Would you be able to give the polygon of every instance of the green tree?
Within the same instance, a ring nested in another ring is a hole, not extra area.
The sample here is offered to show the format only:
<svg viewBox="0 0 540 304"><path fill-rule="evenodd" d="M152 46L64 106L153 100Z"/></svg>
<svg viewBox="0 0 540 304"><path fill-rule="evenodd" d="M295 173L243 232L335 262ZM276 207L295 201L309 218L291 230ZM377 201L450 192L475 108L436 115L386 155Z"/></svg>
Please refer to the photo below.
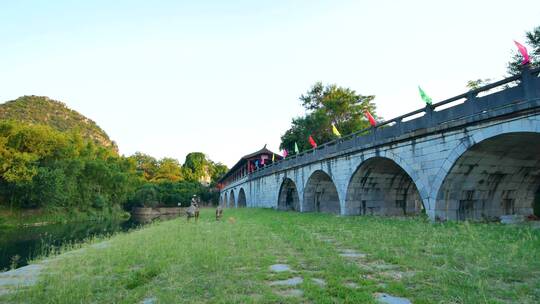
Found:
<svg viewBox="0 0 540 304"><path fill-rule="evenodd" d="M293 150L295 141L298 145L300 150L305 150L311 148L308 139L310 134L319 145L335 139L335 135L332 132L332 123L336 126L343 136L369 127L369 123L364 114L367 109L377 119L374 101L375 96L371 95L366 96L359 94L348 88L340 87L334 84L325 86L320 82L316 82L306 94L301 95L299 99L306 110L306 114L302 117L294 118L290 129L285 132L281 139L280 149Z"/></svg>
<svg viewBox="0 0 540 304"><path fill-rule="evenodd" d="M178 160L171 158L164 158L159 161L157 165L158 167L154 177L153 177L152 181L157 181L157 182L166 180L175 182L176 181L182 180L182 170Z"/></svg>
<svg viewBox="0 0 540 304"><path fill-rule="evenodd" d="M27 196L25 200L25 207L41 207L49 205L50 206L64 206L69 197L69 192L64 191L66 183L66 177L62 169L58 168L39 167L38 171L35 177L33 178L32 183L28 183L28 186L25 192Z"/></svg>
<svg viewBox="0 0 540 304"><path fill-rule="evenodd" d="M528 51L531 61L531 67L535 68L536 67L540 66L540 26L536 26L532 31L525 32L525 46L527 46ZM508 73L512 75L516 75L520 73L523 58L518 51L514 50L512 58L508 63L507 68Z"/></svg>
<svg viewBox="0 0 540 304"><path fill-rule="evenodd" d="M471 80L469 80L466 85L466 88L472 91L473 90L479 89L479 88L488 84L491 82L491 79L487 78L483 79Z"/></svg>
<svg viewBox="0 0 540 304"><path fill-rule="evenodd" d="M140 152L136 152L135 154L129 157L131 160L135 161L137 169L139 173L145 180L149 181L154 179L157 173L158 169L158 161L153 157L149 155Z"/></svg>
<svg viewBox="0 0 540 304"><path fill-rule="evenodd" d="M204 153L198 152L192 152L187 154L183 166L183 172L186 180L193 181L199 181L209 175L209 162L206 157Z"/></svg>
<svg viewBox="0 0 540 304"><path fill-rule="evenodd" d="M215 184L222 176L226 174L228 170L229 170L227 166L221 163L216 163L212 162L211 169L211 179L213 184Z"/></svg>
<svg viewBox="0 0 540 304"><path fill-rule="evenodd" d="M153 207L159 205L159 189L156 185L152 184L145 184L137 190L134 196L134 200L138 206L149 207Z"/></svg>
<svg viewBox="0 0 540 304"><path fill-rule="evenodd" d="M44 208L67 207L82 210L110 208L117 208L125 203L134 192L140 182L135 161L118 155L112 147L106 147L99 144L74 132L61 132L48 126L38 125L29 125L14 121L0 121L0 204L8 204L12 207L29 208Z"/></svg>

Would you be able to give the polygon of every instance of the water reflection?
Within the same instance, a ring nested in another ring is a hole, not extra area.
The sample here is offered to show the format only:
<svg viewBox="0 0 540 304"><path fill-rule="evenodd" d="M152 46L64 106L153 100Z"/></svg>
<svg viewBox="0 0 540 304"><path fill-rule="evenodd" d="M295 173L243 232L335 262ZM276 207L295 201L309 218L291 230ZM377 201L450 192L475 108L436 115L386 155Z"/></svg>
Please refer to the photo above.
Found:
<svg viewBox="0 0 540 304"><path fill-rule="evenodd" d="M102 221L98 222L94 221L47 225L43 226L18 228L0 229L0 271L8 270L14 266L19 267L26 265L29 260L46 252L52 248L57 248L63 244L80 242L90 237L97 236L109 235L117 232L129 230L156 220L166 220L174 217L158 217L150 218L134 217L127 221Z"/></svg>

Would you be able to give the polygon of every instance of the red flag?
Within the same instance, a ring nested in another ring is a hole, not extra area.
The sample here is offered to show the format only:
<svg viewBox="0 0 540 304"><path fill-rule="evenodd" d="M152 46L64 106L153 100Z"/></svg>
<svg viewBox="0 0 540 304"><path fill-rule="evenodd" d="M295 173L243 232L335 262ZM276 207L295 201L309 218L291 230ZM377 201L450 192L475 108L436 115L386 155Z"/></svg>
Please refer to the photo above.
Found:
<svg viewBox="0 0 540 304"><path fill-rule="evenodd" d="M369 121L370 125L373 127L375 127L377 124L375 120L368 110L366 110L365 113L366 116Z"/></svg>
<svg viewBox="0 0 540 304"><path fill-rule="evenodd" d="M288 153L286 149L284 149L282 155L283 153L283 157L286 158L288 155Z"/></svg>
<svg viewBox="0 0 540 304"><path fill-rule="evenodd" d="M309 138L309 142L313 148L317 148L317 144L316 143L310 134Z"/></svg>
<svg viewBox="0 0 540 304"><path fill-rule="evenodd" d="M519 51L523 57L522 65L524 65L530 63L530 60L526 47L519 43L515 41L514 41Z"/></svg>

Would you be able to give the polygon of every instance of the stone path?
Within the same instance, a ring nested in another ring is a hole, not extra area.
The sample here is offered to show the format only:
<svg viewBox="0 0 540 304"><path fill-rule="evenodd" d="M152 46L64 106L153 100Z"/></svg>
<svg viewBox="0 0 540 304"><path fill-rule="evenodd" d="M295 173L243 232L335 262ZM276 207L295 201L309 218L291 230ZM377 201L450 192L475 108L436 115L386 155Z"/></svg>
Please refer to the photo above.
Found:
<svg viewBox="0 0 540 304"><path fill-rule="evenodd" d="M289 279L283 280L273 281L268 285L273 286L295 286L300 284L303 283L303 278L301 277L294 277Z"/></svg>
<svg viewBox="0 0 540 304"><path fill-rule="evenodd" d="M384 293L379 293L375 295L376 298L379 303L390 304L411 304L413 303L409 300L405 298L392 296L388 294Z"/></svg>
<svg viewBox="0 0 540 304"><path fill-rule="evenodd" d="M303 283L303 277L294 277L284 280L277 280L269 282L269 286L276 287L291 287L293 288L275 290L276 294L286 297L303 297L303 291L296 287ZM270 271L276 273L291 272L292 274L292 269L288 265L284 264L275 264L270 266Z"/></svg>
<svg viewBox="0 0 540 304"><path fill-rule="evenodd" d="M369 273L363 276L366 279L372 280L377 282L380 288L385 288L386 284L380 279L386 279L399 280L414 276L416 272L410 271L401 271L399 265L388 264L383 261L370 261L367 259L368 255L353 249L347 248L343 248L336 239L318 232L314 232L307 228L303 228L304 231L311 234L320 241L326 243L334 248L338 253L342 257L348 261L355 264ZM404 304L413 303L408 299L394 296L384 293L377 293L373 295L379 303L396 304ZM361 288L356 282L344 282L344 286L353 289ZM352 234L352 231L340 231L341 234Z"/></svg>
<svg viewBox="0 0 540 304"><path fill-rule="evenodd" d="M16 287L22 287L31 286L35 284L39 275L44 268L44 264L32 264L16 269L0 273L0 295L7 294L13 292Z"/></svg>
<svg viewBox="0 0 540 304"><path fill-rule="evenodd" d="M287 264L287 258L286 258L276 260L278 263L270 266L269 269L271 273L278 274L281 278L285 274L289 273L291 277L287 279L277 279L269 281L268 285L274 288L274 293L286 297L295 297L299 298L303 297L304 293L302 289L299 286L305 282L305 278L301 275L299 275L300 271L294 270ZM321 271L315 270L307 270L308 267L302 259L302 255L295 251L293 248L289 247L289 252L276 252L276 255L289 257L294 256L301 261L298 261L303 273L309 273L310 276L315 275ZM325 288L327 284L323 278L311 277L309 281L321 288ZM271 234L271 237L276 239L276 241L281 240L279 236L275 234Z"/></svg>
<svg viewBox="0 0 540 304"><path fill-rule="evenodd" d="M270 281L269 286L275 287L286 288L286 289L282 289L274 290L276 294L286 297L302 297L304 293L298 286L302 284L304 281L303 277L299 276L295 276L290 279ZM289 265L283 264L275 264L270 266L270 271L276 273L281 273L285 272L296 273L296 271L292 270ZM326 287L326 281L320 278L311 278L311 281L318 286L322 288ZM291 288L287 288L288 287L293 287Z"/></svg>
<svg viewBox="0 0 540 304"><path fill-rule="evenodd" d="M271 266L270 265L270 270L274 272L280 272L291 271L290 267L288 265L284 264L276 264Z"/></svg>
<svg viewBox="0 0 540 304"><path fill-rule="evenodd" d="M141 304L153 304L157 303L157 298L155 297L150 297L143 299L141 302Z"/></svg>

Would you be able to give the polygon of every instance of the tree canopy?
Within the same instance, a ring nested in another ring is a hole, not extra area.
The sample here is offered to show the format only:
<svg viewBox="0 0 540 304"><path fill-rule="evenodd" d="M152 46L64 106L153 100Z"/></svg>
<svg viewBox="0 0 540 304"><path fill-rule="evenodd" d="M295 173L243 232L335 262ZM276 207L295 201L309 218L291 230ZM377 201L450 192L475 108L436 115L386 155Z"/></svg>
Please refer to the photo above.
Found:
<svg viewBox="0 0 540 304"><path fill-rule="evenodd" d="M158 205L175 206L179 203L185 206L189 205L190 199L193 194L199 195L204 202L208 202L217 203L219 193L215 192L213 189L218 179L225 174L228 170L226 166L220 163L216 163L209 159L204 153L198 152L189 153L186 157L183 166L174 158L163 158L158 160L151 156L143 153L138 152L128 158L136 165L136 170L143 184L138 188L133 197L128 204L130 206L154 206Z"/></svg>
<svg viewBox="0 0 540 304"><path fill-rule="evenodd" d="M368 121L364 114L367 109L377 119L376 108L373 102L375 96L371 95L364 96L348 88L341 87L334 84L324 85L320 82L317 82L304 94L299 98L306 111L305 116L293 118L291 127L281 138L280 149L294 150L294 142L296 142L300 150L312 148L308 141L310 134L318 144L322 144L337 138L332 132L332 125L333 123L343 136L361 130L370 126Z"/></svg>
<svg viewBox="0 0 540 304"><path fill-rule="evenodd" d="M175 206L179 203L188 204L193 193L199 195L203 201L217 203L218 196L211 186L228 170L226 166L211 161L202 153L197 152L188 154L184 167L174 158L164 158L157 160L152 156L138 152L128 157L120 156L114 148L103 146L77 132L61 132L49 126L12 121L0 120L0 206L4 205L13 208L64 208L81 211L118 209L138 205L156 205ZM208 177L208 184L200 184L204 177Z"/></svg>
<svg viewBox="0 0 540 304"><path fill-rule="evenodd" d="M126 202L139 183L135 163L118 155L114 149L96 144L93 140L83 138L79 133L73 132L67 133L58 131L49 126L39 125L28 125L20 122L10 121L0 121L0 204L8 205L12 207L27 208L65 207L76 208L81 210L111 208L120 206Z"/></svg>

